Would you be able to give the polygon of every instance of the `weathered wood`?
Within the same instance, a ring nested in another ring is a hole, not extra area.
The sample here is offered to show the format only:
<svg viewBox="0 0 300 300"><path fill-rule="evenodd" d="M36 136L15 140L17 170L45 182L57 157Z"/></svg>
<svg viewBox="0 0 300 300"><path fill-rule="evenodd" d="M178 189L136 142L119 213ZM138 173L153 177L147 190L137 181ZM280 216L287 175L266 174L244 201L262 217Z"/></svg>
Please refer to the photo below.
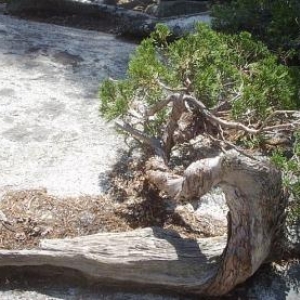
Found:
<svg viewBox="0 0 300 300"><path fill-rule="evenodd" d="M76 269L94 280L111 282L121 285L129 282L133 284L159 288L180 292L187 292L208 295L223 295L248 278L265 262L282 232L282 225L284 221L284 210L287 203L287 198L282 189L280 172L272 168L268 163L243 157L233 151L224 155L209 159L204 159L191 164L181 177L177 175L175 179L164 166L164 161L156 161L162 158L152 158L156 164L149 163L148 167L155 166L155 170L147 170L149 180L156 184L160 189L172 195L176 198L193 198L204 194L217 184L222 186L230 212L228 219L228 237L205 238L196 240L182 239L178 234L157 228L143 229L125 233L104 233L70 239L54 240L42 240L40 249L34 250L6 251L0 251L0 266L35 266L48 265Z"/></svg>
<svg viewBox="0 0 300 300"><path fill-rule="evenodd" d="M12 251L0 250L0 266L36 266L47 265L70 268L78 270L92 279L100 281L113 282L120 285L130 282L135 284L139 284L181 292L193 290L206 283L216 273L219 258L226 244L226 237L219 237L200 239L196 241L181 238L178 234L157 228L148 228L125 233L104 233L70 239L45 240L41 241L40 249Z"/></svg>
<svg viewBox="0 0 300 300"><path fill-rule="evenodd" d="M176 199L190 200L203 195L210 191L215 185L221 185L226 197L226 201L230 211L229 218L229 227L227 247L223 254L222 261L217 273L208 286L199 288L199 292L211 295L218 295L225 294L238 284L244 281L252 275L268 257L273 248L275 242L279 236L283 236L283 227L285 216L285 208L287 204L287 197L282 188L281 173L266 162L250 159L233 151L218 157L200 160L193 163L187 168L182 176L175 175L170 171L156 166L163 166L164 161L160 158L153 158L148 164L149 169L147 173L149 180L163 192Z"/></svg>

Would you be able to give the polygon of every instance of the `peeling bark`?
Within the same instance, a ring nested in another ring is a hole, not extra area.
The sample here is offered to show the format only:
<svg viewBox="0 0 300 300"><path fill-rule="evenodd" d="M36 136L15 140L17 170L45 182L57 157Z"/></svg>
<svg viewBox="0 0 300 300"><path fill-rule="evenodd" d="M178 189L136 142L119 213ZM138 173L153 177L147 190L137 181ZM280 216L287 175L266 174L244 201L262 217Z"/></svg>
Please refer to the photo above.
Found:
<svg viewBox="0 0 300 300"><path fill-rule="evenodd" d="M253 274L268 257L272 249L276 237L283 236L282 225L284 221L284 213L287 202L287 197L282 189L281 174L265 162L253 160L239 155L234 151L227 155L196 161L189 166L181 177L173 175L170 171L149 169L147 173L150 181L162 191L176 199L183 198L187 200L202 196L217 185L222 186L230 212L228 228L228 242L217 272L206 286L199 288L196 292L212 295L221 295L226 293L239 283L243 282Z"/></svg>
<svg viewBox="0 0 300 300"><path fill-rule="evenodd" d="M0 266L39 266L48 265L78 270L89 278L97 281L113 283L120 286L128 283L167 290L207 295L223 295L251 276L268 257L278 236L282 236L282 225L287 198L281 188L281 174L265 162L249 159L238 155L235 151L225 155L195 162L188 167L182 176L173 175L165 165L161 158L153 158L149 161L147 174L150 181L160 189L177 199L182 198L190 199L206 194L214 185L222 185L230 212L228 219L228 236L209 238L202 238L197 240L183 239L178 234L158 228L143 229L125 233L105 233L69 239L43 240L39 249L14 251L4 250L0 251Z"/></svg>

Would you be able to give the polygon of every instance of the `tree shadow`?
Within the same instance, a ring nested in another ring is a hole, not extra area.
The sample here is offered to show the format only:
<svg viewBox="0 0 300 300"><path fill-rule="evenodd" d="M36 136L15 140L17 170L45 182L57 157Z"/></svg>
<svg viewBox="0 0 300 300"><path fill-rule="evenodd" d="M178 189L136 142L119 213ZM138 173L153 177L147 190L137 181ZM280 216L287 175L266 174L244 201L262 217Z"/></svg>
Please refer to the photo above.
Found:
<svg viewBox="0 0 300 300"><path fill-rule="evenodd" d="M262 266L256 274L244 283L240 285L227 295L224 299L238 299L253 300L268 299L281 300L290 299L291 295L296 295L292 299L296 299L299 297L300 283L300 267L298 263L296 265L284 272L277 272L269 265ZM141 224L145 227L150 226L164 226L166 221L165 218L160 217L160 211L162 204L164 201L155 191L146 186L146 189L143 189L144 193L143 195L145 199L137 204L135 203L131 204L131 211L136 210L136 215L124 213L123 217L136 229ZM142 220L147 220L147 214L158 216L157 223L148 223L150 222L139 223L142 221L136 216L143 215ZM176 250L179 258L184 257L184 253L181 253L179 245L173 244ZM158 229L157 233L155 228L152 227L157 237L162 238ZM172 213L172 207L169 207L170 211L169 211L168 219ZM295 232L297 239L300 231L296 229ZM199 259L203 255L200 248ZM128 164L125 163L125 166L130 169ZM171 238L170 240L171 244L173 241ZM188 240L182 239L184 241Z"/></svg>
<svg viewBox="0 0 300 300"><path fill-rule="evenodd" d="M100 189L113 201L118 204L118 209L114 212L124 220L132 229L157 226L167 229L172 229L180 232L184 235L191 238L215 236L210 229L209 223L204 220L202 215L202 221L200 221L194 216L192 212L188 213L185 208L186 203L177 203L172 199L162 196L156 188L147 181L145 174L145 167L146 161L142 156L136 158L137 154L133 151L140 153L135 146L127 150L119 150L117 155L119 158L109 171L100 173L98 179ZM190 159L195 156L195 153L185 155L185 159ZM203 152L198 151L198 158L203 156ZM178 205L181 205L184 210L177 210ZM199 201L199 199L195 199L195 206ZM187 218L187 214L192 215ZM170 164L174 164L173 160ZM220 220L217 224L221 224Z"/></svg>
<svg viewBox="0 0 300 300"><path fill-rule="evenodd" d="M263 265L255 275L226 295L222 297L202 297L190 295L183 293L173 293L150 288L148 290L143 287L133 286L129 284L121 288L106 282L100 284L90 282L80 273L76 271L63 268L55 268L46 266L40 267L4 267L0 268L0 288L1 292L18 291L19 297L22 291L33 291L48 296L62 299L115 300L121 300L125 299L132 300L198 300L264 300L269 299L276 300L299 299L299 288L300 284L299 280L300 264L295 262L291 265L286 273L276 273L271 265Z"/></svg>
<svg viewBox="0 0 300 300"><path fill-rule="evenodd" d="M44 266L43 268L37 267L8 267L0 268L0 292L10 295L12 300L15 294L21 297L24 292L25 297L30 297L29 293L32 292L34 297L41 297L41 299L56 298L68 300L76 300L80 299L91 300L180 300L223 300L223 298L216 298L202 297L171 292L167 292L152 288L146 289L140 286L134 286L129 283L123 286L117 286L108 282L98 283L94 283L89 281L80 273L73 270L63 268Z"/></svg>
<svg viewBox="0 0 300 300"><path fill-rule="evenodd" d="M134 229L141 228L151 228L153 233L156 238L165 240L172 245L177 255L177 261L161 261L161 264L166 264L166 268L182 270L184 265L189 264L196 266L197 271L190 269L190 274L194 274L196 278L198 272L200 275L204 265L207 265L208 274L219 259L215 257L208 261L206 256L201 252L195 236L200 234L175 211L176 204L168 199L162 197L157 190L145 179L145 160L143 156L134 157L135 146L128 151L120 150L119 155L120 159L116 162L108 173L99 175L99 185L107 191L110 198L118 204L117 215L124 219L129 226ZM145 261L143 269L147 270L151 262ZM176 229L180 229L181 235ZM156 262L153 262L154 267Z"/></svg>

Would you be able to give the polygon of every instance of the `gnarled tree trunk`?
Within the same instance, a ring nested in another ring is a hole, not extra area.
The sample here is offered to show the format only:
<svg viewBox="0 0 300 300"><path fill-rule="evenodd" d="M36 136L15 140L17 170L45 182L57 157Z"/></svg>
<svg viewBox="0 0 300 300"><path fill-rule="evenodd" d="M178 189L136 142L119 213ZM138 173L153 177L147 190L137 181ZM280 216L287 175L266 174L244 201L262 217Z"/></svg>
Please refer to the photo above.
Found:
<svg viewBox="0 0 300 300"><path fill-rule="evenodd" d="M230 211L228 219L228 237L201 238L197 240L183 239L177 234L157 228L148 228L125 233L107 233L69 239L53 240L42 240L40 249L14 251L4 250L0 251L0 266L35 266L50 265L75 269L95 280L109 282L121 285L127 283L175 291L209 295L223 295L252 275L268 257L276 241L282 234L282 225L284 221L284 210L288 200L281 187L281 174L265 162L254 160L240 156L235 151L209 159L200 160L190 165L182 176L174 176L168 169L161 158L154 158L149 162L147 174L150 181L163 191L174 197L191 199L207 193L214 185L222 185Z"/></svg>
<svg viewBox="0 0 300 300"><path fill-rule="evenodd" d="M226 248L222 256L222 260L216 274L205 287L199 287L199 292L211 295L223 295L235 286L250 277L268 257L276 239L283 235L283 225L285 217L284 211L287 204L287 197L282 190L281 173L265 163L241 156L234 151L226 155L200 160L191 164L185 171L183 176L175 176L166 170L156 168L163 165L163 161L159 158L154 159L150 164L148 174L150 179L159 189L176 198L192 199L203 195L210 191L212 187L218 185L222 186L230 212L228 220L228 240Z"/></svg>

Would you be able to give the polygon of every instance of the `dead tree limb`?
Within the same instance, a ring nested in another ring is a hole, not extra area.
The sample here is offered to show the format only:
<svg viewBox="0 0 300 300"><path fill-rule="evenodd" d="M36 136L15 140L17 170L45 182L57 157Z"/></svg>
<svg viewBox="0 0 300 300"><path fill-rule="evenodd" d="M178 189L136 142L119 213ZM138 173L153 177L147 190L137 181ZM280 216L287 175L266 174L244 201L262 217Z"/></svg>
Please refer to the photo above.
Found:
<svg viewBox="0 0 300 300"><path fill-rule="evenodd" d="M196 161L187 168L182 176L174 176L170 171L151 169L151 163L147 173L149 180L163 192L178 199L183 198L189 200L204 195L216 185L222 186L230 212L230 220L228 226L228 242L222 258L218 271L208 284L199 288L199 292L211 295L219 295L224 294L230 290L236 285L244 281L254 273L270 254L275 240L278 236L283 236L282 227L285 216L285 207L287 203L287 198L282 189L281 174L266 163L239 156L235 151L222 156Z"/></svg>
<svg viewBox="0 0 300 300"><path fill-rule="evenodd" d="M68 239L43 240L39 249L14 251L0 250L0 266L52 266L69 268L77 270L93 280L112 283L119 285L140 285L178 292L184 292L207 295L223 295L252 275L268 257L278 237L282 235L282 225L284 221L284 210L288 200L281 187L281 174L265 162L252 160L233 152L214 158L197 161L190 165L182 176L173 175L165 165L162 158L154 158L148 164L147 174L150 181L160 189L176 198L184 198L188 199L202 195L218 184L222 186L230 211L228 225L228 236L193 240L181 238L178 234L157 228L143 229L125 233L105 233Z"/></svg>

